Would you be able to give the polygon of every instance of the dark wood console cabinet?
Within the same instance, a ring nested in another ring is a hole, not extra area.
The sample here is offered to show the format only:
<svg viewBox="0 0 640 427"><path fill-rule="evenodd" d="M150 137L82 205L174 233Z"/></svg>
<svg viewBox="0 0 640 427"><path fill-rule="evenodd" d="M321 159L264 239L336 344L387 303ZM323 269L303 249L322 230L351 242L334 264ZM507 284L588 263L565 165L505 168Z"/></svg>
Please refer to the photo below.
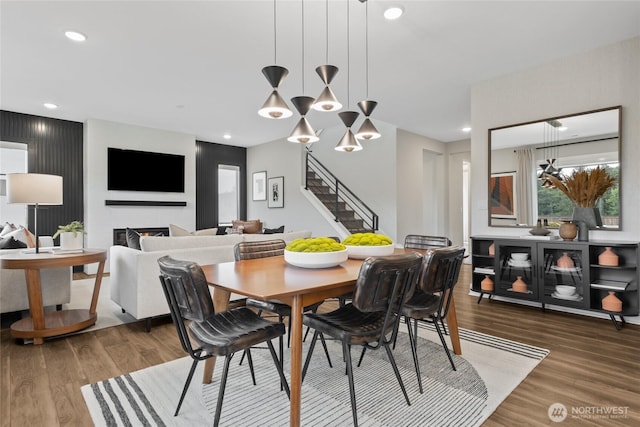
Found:
<svg viewBox="0 0 640 427"><path fill-rule="evenodd" d="M609 315L617 330L624 321L624 316L635 316L639 314L640 299L638 290L640 257L639 259L639 242L609 241L591 241L587 242L556 240L541 240L515 237L476 236L472 238L472 290L480 293L478 304L486 294L490 298L494 295L540 303L543 310L546 304L599 312ZM618 266L599 265L598 257L609 246L618 257ZM611 293L622 302L622 312L603 310L602 300ZM567 285L575 288L575 292L569 295L557 293L557 285ZM481 281L488 276L493 282L493 291L482 290ZM514 286L518 277L527 284L525 288ZM513 254L527 254L519 256L524 260L517 260ZM560 259L568 260L569 266L564 265Z"/></svg>

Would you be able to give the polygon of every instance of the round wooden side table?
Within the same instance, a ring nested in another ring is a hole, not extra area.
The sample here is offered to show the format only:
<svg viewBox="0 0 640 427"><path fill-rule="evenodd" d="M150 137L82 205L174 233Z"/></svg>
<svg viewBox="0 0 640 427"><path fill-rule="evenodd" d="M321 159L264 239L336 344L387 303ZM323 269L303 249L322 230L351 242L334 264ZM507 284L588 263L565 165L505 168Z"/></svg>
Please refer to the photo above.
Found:
<svg viewBox="0 0 640 427"><path fill-rule="evenodd" d="M87 328L95 324L97 319L96 308L107 254L106 250L98 249L84 249L80 253L68 253L57 250L49 252L34 253L16 252L0 256L0 268L7 269L25 269L30 316L12 324L10 330L12 336L16 338L33 339L33 344L40 344L44 343L44 338L66 334ZM86 309L64 310L44 313L42 297L40 269L54 268L90 264L99 262L90 307Z"/></svg>

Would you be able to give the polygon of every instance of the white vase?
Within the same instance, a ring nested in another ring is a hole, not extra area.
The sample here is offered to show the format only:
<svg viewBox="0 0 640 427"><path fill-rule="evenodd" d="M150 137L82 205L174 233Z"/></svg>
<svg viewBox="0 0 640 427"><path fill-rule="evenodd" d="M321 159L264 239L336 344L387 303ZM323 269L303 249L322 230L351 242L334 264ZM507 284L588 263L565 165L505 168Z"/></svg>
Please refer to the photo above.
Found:
<svg viewBox="0 0 640 427"><path fill-rule="evenodd" d="M83 248L83 232L64 232L60 234L60 250L75 250Z"/></svg>

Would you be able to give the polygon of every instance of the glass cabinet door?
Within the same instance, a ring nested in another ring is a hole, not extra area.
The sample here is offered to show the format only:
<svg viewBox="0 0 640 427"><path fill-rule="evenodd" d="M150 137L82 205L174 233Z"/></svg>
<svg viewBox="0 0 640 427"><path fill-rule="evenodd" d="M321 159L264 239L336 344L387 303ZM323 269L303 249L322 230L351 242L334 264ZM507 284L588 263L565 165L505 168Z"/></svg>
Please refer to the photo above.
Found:
<svg viewBox="0 0 640 427"><path fill-rule="evenodd" d="M548 245L541 244L539 248L539 255L542 299L543 303L581 308L588 306L589 294L589 276L588 251L586 245L573 244L561 245Z"/></svg>
<svg viewBox="0 0 640 427"><path fill-rule="evenodd" d="M537 255L533 244L517 241L505 241L496 244L496 257L497 267L495 287L495 293L511 297L535 300L538 300L538 287L535 272L535 267L537 264Z"/></svg>

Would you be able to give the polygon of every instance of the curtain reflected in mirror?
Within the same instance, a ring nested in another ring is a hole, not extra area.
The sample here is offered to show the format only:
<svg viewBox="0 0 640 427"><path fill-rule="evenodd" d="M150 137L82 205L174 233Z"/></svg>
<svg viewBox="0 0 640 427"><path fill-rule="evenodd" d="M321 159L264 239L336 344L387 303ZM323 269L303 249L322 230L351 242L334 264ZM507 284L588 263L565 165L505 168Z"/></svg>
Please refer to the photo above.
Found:
<svg viewBox="0 0 640 427"><path fill-rule="evenodd" d="M539 219L546 219L551 227L558 227L565 221L571 221L573 213L573 204L560 190L556 189L546 177L550 174L561 179L577 170L589 169L600 165L616 178L616 184L597 203L603 222L602 228L609 230L620 230L621 198L619 192L620 162L620 136L621 106L599 110L490 129L489 134L489 208L489 226L533 227Z"/></svg>

